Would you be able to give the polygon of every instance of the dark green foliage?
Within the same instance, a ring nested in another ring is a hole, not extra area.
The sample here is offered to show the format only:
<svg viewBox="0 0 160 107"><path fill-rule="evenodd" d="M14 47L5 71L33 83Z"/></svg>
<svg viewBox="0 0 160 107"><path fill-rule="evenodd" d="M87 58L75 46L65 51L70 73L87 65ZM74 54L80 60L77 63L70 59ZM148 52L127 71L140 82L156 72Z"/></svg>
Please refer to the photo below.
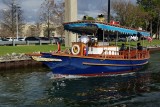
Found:
<svg viewBox="0 0 160 107"><path fill-rule="evenodd" d="M150 30L152 29L153 33L158 33L159 31L159 21L160 17L159 19L160 15L160 0L137 0L137 3L141 8L142 9L146 12L147 12L148 16L149 17L147 17L150 23L149 31ZM152 27L151 25L152 22Z"/></svg>

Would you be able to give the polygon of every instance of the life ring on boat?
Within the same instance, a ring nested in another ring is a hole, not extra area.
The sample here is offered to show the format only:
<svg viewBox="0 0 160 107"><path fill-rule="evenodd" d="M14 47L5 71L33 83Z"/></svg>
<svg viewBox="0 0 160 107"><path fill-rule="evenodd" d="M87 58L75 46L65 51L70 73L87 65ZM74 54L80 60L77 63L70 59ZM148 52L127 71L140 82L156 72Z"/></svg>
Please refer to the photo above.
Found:
<svg viewBox="0 0 160 107"><path fill-rule="evenodd" d="M80 49L79 45L75 44L74 46L73 44L71 51L73 55L76 55L80 53Z"/></svg>

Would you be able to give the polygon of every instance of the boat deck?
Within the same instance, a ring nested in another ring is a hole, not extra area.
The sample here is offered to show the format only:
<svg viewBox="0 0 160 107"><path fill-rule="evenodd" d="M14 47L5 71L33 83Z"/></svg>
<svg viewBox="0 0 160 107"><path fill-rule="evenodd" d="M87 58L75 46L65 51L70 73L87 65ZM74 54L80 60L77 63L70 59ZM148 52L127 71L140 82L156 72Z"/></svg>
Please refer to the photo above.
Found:
<svg viewBox="0 0 160 107"><path fill-rule="evenodd" d="M127 59L125 60L129 59L127 60L134 59L132 60L136 59L134 60L143 59L147 59L151 56L150 55L148 50L137 51L139 50L132 50L128 51L130 50L121 51L117 51L105 50L100 54L96 54L80 55L74 55L69 51L71 50L67 49L66 50L59 52L53 52L52 55L63 56L78 57L87 58L102 59L120 59L118 60ZM110 54L107 54L108 53Z"/></svg>

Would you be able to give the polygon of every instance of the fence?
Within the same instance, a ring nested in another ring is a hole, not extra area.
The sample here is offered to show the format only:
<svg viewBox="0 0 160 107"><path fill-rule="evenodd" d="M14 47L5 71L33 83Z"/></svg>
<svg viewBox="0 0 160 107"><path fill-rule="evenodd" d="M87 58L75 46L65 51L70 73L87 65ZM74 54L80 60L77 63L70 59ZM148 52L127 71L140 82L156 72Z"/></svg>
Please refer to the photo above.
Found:
<svg viewBox="0 0 160 107"><path fill-rule="evenodd" d="M51 40L52 41L47 40L49 41L44 40L46 41L42 40L38 40L40 41L0 41L0 44L1 46L6 45L14 46L19 45L29 45L33 44L37 45L48 44L53 44L55 43Z"/></svg>

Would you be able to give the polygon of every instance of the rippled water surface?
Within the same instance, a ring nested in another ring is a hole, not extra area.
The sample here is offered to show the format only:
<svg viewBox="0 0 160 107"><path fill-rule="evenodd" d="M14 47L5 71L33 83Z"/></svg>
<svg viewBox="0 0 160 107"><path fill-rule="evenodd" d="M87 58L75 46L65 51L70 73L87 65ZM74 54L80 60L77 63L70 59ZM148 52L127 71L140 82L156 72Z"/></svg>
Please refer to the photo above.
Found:
<svg viewBox="0 0 160 107"><path fill-rule="evenodd" d="M21 106L27 105L38 106L66 107L125 107L159 107L160 103L160 53L156 52L151 55L150 63L142 70L136 73L121 75L101 77L88 78L70 79L50 79L49 74L50 76L50 71L48 68L42 67L35 68L33 67L26 68L13 70L6 70L4 71L0 70L0 106L4 107Z"/></svg>

